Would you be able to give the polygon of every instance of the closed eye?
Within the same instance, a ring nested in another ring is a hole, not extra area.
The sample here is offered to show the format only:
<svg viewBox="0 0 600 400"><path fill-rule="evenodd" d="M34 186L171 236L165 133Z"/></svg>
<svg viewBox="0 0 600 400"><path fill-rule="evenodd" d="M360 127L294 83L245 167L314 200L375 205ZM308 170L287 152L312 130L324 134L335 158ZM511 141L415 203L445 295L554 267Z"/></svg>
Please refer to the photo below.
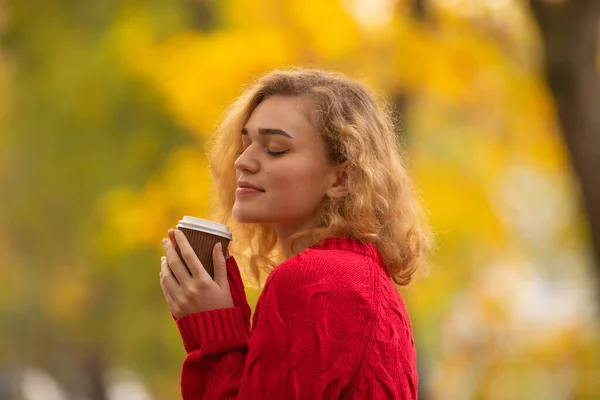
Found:
<svg viewBox="0 0 600 400"><path fill-rule="evenodd" d="M265 148L265 152L270 156L274 157L278 157L283 155L289 152L289 150L282 151L276 152L274 152L270 150L267 148Z"/></svg>
<svg viewBox="0 0 600 400"><path fill-rule="evenodd" d="M275 157L279 157L289 152L289 150L279 151L273 151L271 150L267 147L265 147L264 150L269 156ZM242 150L237 152L237 155L238 157L242 155L246 150L249 146L245 146Z"/></svg>

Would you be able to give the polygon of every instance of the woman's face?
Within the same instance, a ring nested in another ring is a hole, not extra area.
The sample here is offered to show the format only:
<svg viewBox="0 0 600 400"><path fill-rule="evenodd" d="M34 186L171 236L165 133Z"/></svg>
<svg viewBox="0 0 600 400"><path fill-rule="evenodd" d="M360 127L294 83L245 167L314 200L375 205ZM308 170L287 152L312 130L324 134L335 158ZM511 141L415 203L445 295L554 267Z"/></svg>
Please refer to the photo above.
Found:
<svg viewBox="0 0 600 400"><path fill-rule="evenodd" d="M235 201L232 212L235 219L243 223L258 223L268 225L279 231L284 231L290 234L304 226L314 214L319 204L328 193L335 195L339 167L328 163L325 146L313 123L311 102L307 98L279 96L268 97L257 106L241 132L244 150L235 162L238 184ZM260 190L242 188L250 185Z"/></svg>

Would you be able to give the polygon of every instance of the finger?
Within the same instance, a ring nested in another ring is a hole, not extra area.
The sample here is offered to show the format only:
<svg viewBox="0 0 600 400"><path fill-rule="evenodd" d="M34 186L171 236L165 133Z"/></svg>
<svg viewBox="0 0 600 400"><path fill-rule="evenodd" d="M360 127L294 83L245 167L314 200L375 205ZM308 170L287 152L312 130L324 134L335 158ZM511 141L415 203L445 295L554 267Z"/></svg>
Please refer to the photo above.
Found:
<svg viewBox="0 0 600 400"><path fill-rule="evenodd" d="M211 278L207 271L205 270L197 256L186 237L184 233L178 230L175 230L174 234L181 253L192 275L191 276L195 278L207 279L211 280ZM189 277L189 273L185 272ZM182 265L183 269L186 267Z"/></svg>
<svg viewBox="0 0 600 400"><path fill-rule="evenodd" d="M177 247L176 238L175 240L174 230L172 229L168 229L168 237L173 247L175 248Z"/></svg>
<svg viewBox="0 0 600 400"><path fill-rule="evenodd" d="M170 309L173 303L174 305L173 299L167 287L163 278L163 274L162 270L159 274L160 277L159 282L161 289L166 301L169 306Z"/></svg>
<svg viewBox="0 0 600 400"><path fill-rule="evenodd" d="M162 277L163 273L162 272L160 273L161 277L160 285L169 310L173 316L175 316L179 314L178 303L174 301L174 300L170 293L163 282Z"/></svg>
<svg viewBox="0 0 600 400"><path fill-rule="evenodd" d="M179 293L181 289L175 280L168 266L166 261L166 257L163 257L161 261L160 284L162 292L166 301L166 303L172 315L176 316L179 315L179 304L176 300L174 293Z"/></svg>
<svg viewBox="0 0 600 400"><path fill-rule="evenodd" d="M229 285L227 277L227 271L226 264L222 248L222 244L219 242L214 246L213 251L214 280L221 288L225 289L229 289Z"/></svg>
<svg viewBox="0 0 600 400"><path fill-rule="evenodd" d="M167 293L173 300L176 296L181 289L175 278L172 274L168 262L167 257L161 257L161 264L160 279L161 287L166 297Z"/></svg>
<svg viewBox="0 0 600 400"><path fill-rule="evenodd" d="M175 231L173 229L169 229L168 232L168 236L173 246L175 247L177 244L175 237Z"/></svg>
<svg viewBox="0 0 600 400"><path fill-rule="evenodd" d="M179 284L183 284L187 282L191 277L172 244L169 239L163 239L163 244L167 258L168 266L179 283ZM180 245L179 245L181 250L181 243Z"/></svg>

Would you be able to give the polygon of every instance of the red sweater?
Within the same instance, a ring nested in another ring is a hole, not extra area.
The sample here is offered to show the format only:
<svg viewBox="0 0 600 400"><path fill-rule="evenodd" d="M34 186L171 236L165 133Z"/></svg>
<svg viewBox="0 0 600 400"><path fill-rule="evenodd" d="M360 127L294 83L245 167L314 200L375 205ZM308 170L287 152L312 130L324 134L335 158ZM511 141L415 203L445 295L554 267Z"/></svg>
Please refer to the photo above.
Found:
<svg viewBox="0 0 600 400"><path fill-rule="evenodd" d="M375 246L346 238L332 238L311 247L280 264L269 275L257 304L250 330L250 313L238 267L232 256L226 261L234 307L192 314L176 320L187 354L182 368L181 389L184 399L398 399L417 399L417 375L415 350L409 317L402 299L393 284L388 270Z"/></svg>

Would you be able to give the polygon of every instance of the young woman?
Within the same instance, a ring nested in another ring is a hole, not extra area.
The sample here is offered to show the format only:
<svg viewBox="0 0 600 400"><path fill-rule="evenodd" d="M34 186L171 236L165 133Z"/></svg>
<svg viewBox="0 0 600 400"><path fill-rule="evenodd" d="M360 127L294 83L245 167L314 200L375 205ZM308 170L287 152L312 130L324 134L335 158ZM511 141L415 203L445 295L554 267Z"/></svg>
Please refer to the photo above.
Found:
<svg viewBox="0 0 600 400"><path fill-rule="evenodd" d="M409 317L395 285L406 285L425 258L429 245L429 234L421 219L421 210L412 190L391 119L362 84L341 75L318 70L297 69L270 73L256 81L231 107L213 142L210 158L221 210L217 220L229 226L234 236L229 251L237 257L250 253L246 264L253 277L259 281L262 270L268 274L250 326L250 311L235 257L224 258L218 244L213 251L215 270L214 280L206 273L181 231L169 230L161 267L161 288L181 334L187 354L182 368L181 389L185 399L417 399L417 375L415 350ZM191 276L176 254L174 244L179 244Z"/></svg>

